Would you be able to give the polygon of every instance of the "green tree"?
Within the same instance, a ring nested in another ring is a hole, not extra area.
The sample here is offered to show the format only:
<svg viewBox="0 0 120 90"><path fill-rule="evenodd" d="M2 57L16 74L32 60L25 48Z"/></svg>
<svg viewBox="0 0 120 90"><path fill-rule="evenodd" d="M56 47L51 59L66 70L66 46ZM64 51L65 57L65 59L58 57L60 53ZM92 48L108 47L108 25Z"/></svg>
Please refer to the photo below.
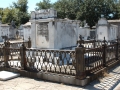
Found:
<svg viewBox="0 0 120 90"><path fill-rule="evenodd" d="M3 23L5 23L10 24L13 19L15 19L14 14L15 16L15 10L11 8L6 7L8 8L3 9L2 22Z"/></svg>
<svg viewBox="0 0 120 90"><path fill-rule="evenodd" d="M30 15L28 13L28 5L27 7L28 1L26 0L18 0L17 2L13 2L13 6L12 7L16 9L15 17L16 19L15 20L17 25L24 24L29 21Z"/></svg>
<svg viewBox="0 0 120 90"><path fill-rule="evenodd" d="M20 11L23 12L27 13L28 8L27 3L28 5L28 1L26 0L18 0L17 2L13 2L13 6Z"/></svg>
<svg viewBox="0 0 120 90"><path fill-rule="evenodd" d="M95 25L100 17L103 16L108 19L110 19L117 18L118 14L116 13L118 13L120 9L119 10L116 8L116 4L115 4L114 0L99 0L101 1L95 0L59 0L55 3L53 4L55 5L53 5L56 10L57 10L58 14L58 18L67 18L71 19L75 20L73 19L78 19L83 21L86 20L86 21L91 28ZM118 7L120 6L119 4Z"/></svg>
<svg viewBox="0 0 120 90"><path fill-rule="evenodd" d="M114 4L117 6L113 9L116 9L114 11L116 12L113 12L114 16L113 15L113 19L120 19L120 0Z"/></svg>
<svg viewBox="0 0 120 90"><path fill-rule="evenodd" d="M0 9L0 16L2 16L1 21L2 19L2 23L6 23L10 24L12 20L14 20L17 27L18 26L22 24L24 24L29 21L29 18L30 16L27 11L28 7L27 4L28 4L27 0L18 0L17 2L13 2L12 6L2 9Z"/></svg>
<svg viewBox="0 0 120 90"><path fill-rule="evenodd" d="M54 6L53 4L54 9L56 9L58 13L58 18L64 18L75 19L76 17L76 12L77 8L76 10L77 6L76 8L77 1L75 0L58 0L58 1L54 3Z"/></svg>
<svg viewBox="0 0 120 90"><path fill-rule="evenodd" d="M77 13L77 19L82 20L86 20L86 21L91 28L93 27L91 26L94 26L97 22L100 17L103 16L108 19L109 19L113 18L110 16L110 14L115 15L113 14L115 6L114 1L115 0L100 0L99 2L96 0L83 0L80 4L79 11Z"/></svg>
<svg viewBox="0 0 120 90"><path fill-rule="evenodd" d="M0 14L1 16L3 12L3 8L0 8Z"/></svg>
<svg viewBox="0 0 120 90"><path fill-rule="evenodd" d="M40 1L39 3L36 3L37 8L35 9L37 10L44 9L48 9L52 7L52 3L51 5L50 0L42 0L44 1Z"/></svg>

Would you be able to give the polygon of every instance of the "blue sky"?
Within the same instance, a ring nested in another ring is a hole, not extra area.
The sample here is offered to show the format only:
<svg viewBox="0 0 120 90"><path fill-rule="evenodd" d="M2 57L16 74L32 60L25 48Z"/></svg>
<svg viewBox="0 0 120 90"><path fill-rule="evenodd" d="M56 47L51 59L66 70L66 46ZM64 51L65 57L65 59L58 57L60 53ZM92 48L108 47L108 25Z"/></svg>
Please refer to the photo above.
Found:
<svg viewBox="0 0 120 90"><path fill-rule="evenodd" d="M36 6L36 2L37 3L41 1L43 0L28 0L28 8L29 6L28 11L31 12L29 11L34 11ZM10 6L11 4L12 6L12 2L17 2L17 0L0 0L1 1L0 4L0 8L5 8ZM51 0L52 3L58 1L56 0Z"/></svg>

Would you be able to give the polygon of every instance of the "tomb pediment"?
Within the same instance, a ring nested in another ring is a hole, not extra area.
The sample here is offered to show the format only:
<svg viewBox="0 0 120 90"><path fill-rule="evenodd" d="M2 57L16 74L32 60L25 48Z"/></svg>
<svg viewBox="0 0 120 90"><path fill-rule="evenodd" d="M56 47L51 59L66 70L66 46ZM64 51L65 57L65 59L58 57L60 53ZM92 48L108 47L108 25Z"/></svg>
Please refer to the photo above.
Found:
<svg viewBox="0 0 120 90"><path fill-rule="evenodd" d="M98 25L107 25L108 23L106 19L105 18L101 18L100 20L99 18Z"/></svg>
<svg viewBox="0 0 120 90"><path fill-rule="evenodd" d="M31 14L31 19L43 19L52 18L56 18L57 16L57 11L53 9L42 9L38 11L32 11Z"/></svg>

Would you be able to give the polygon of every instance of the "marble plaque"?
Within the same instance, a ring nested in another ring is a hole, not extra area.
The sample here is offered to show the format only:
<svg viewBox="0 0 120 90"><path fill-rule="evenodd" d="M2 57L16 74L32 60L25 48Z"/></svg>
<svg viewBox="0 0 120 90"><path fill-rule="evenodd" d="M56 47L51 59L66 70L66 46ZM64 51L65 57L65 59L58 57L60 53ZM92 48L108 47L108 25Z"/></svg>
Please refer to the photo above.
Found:
<svg viewBox="0 0 120 90"><path fill-rule="evenodd" d="M0 71L0 80L4 81L7 80L20 76L20 74L11 72L5 71Z"/></svg>
<svg viewBox="0 0 120 90"><path fill-rule="evenodd" d="M48 34L49 36L48 31L48 23L44 22L45 23L39 23L37 26L37 35L40 36L38 35L45 37L48 42L49 38Z"/></svg>

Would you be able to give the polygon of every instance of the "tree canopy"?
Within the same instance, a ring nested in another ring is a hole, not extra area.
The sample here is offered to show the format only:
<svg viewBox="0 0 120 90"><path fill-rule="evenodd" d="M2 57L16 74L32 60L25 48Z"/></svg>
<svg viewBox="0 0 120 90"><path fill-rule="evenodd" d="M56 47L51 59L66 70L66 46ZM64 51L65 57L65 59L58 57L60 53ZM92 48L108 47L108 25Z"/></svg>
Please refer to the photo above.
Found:
<svg viewBox="0 0 120 90"><path fill-rule="evenodd" d="M13 2L13 6L16 10L17 8L16 15L16 21L20 26L20 24L24 24L29 21L28 7L28 5L27 7L28 1L26 0L18 0L17 2Z"/></svg>
<svg viewBox="0 0 120 90"><path fill-rule="evenodd" d="M100 17L102 16L108 19L112 19L112 16L111 15L115 16L114 15L114 11L115 13L114 8L115 6L113 5L115 5L113 1L114 0L100 0L99 2L96 0L84 0L84 1L80 3L80 5L79 9L77 13L77 19L82 20L86 20L86 21L90 27L94 26Z"/></svg>
<svg viewBox="0 0 120 90"><path fill-rule="evenodd" d="M13 2L11 6L3 9L0 9L0 14L2 18L1 21L2 19L2 23L6 23L10 24L12 20L14 20L17 27L18 26L21 24L24 24L29 21L29 17L30 17L27 10L28 10L28 8L27 4L28 4L27 0L18 0L17 2Z"/></svg>
<svg viewBox="0 0 120 90"><path fill-rule="evenodd" d="M53 8L55 8L57 10L58 14L58 18L64 18L75 19L76 17L76 4L75 6L76 2L73 0L58 0L57 2L53 4Z"/></svg>
<svg viewBox="0 0 120 90"><path fill-rule="evenodd" d="M55 8L53 9L57 10L58 14L58 18L68 18L73 20L77 19L82 21L86 20L86 21L90 27L94 26L97 22L99 18L103 16L104 17L108 19L118 19L120 16L120 0L119 2L115 2L115 0L99 0L101 1L95 0L59 0L56 2L52 4L51 2L50 4L50 0L44 0L36 4L39 8L36 10L42 9Z"/></svg>
<svg viewBox="0 0 120 90"><path fill-rule="evenodd" d="M54 3L51 3L51 0L43 0L39 2L36 2L36 6L37 6L35 10L45 9L54 8L56 11L57 9L58 18L66 18L74 20L79 20L83 21L85 20L91 28L96 24L99 18L104 17L108 19L119 19L120 17L120 0L98 0L100 1L96 0L58 0ZM12 19L13 20L16 21L16 25L18 26L27 22L28 21L30 16L28 12L28 0L18 0L15 2L13 2L11 6L3 9L1 7L0 11L0 15L2 18L0 18L1 19L2 19L2 23L10 23Z"/></svg>
<svg viewBox="0 0 120 90"><path fill-rule="evenodd" d="M52 3L51 5L50 0L42 0L44 1L40 1L39 3L36 3L37 8L35 8L36 10L43 9L48 9L52 7Z"/></svg>
<svg viewBox="0 0 120 90"><path fill-rule="evenodd" d="M28 1L26 0L18 0L17 2L13 2L13 7L14 7L20 11L23 12L27 12L28 8L27 3L28 5Z"/></svg>

